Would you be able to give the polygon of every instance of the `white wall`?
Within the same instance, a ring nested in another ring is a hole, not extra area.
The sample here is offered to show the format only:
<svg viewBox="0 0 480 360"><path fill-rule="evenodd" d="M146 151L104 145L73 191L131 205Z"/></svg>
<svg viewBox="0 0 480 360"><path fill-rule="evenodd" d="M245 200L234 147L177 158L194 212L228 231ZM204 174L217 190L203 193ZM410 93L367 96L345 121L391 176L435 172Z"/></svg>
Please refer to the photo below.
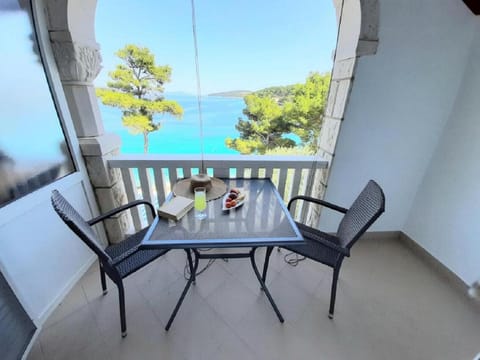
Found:
<svg viewBox="0 0 480 360"><path fill-rule="evenodd" d="M428 251L446 265L468 284L480 279L480 116L480 18L477 18L476 40L472 45L469 61L465 69L462 84L443 134L417 193L404 231Z"/></svg>
<svg viewBox="0 0 480 360"><path fill-rule="evenodd" d="M9 282L27 312L37 325L41 325L49 314L91 263L92 253L66 226L54 211L50 202L50 194L54 188L59 189L86 218L92 218L92 213L86 201L86 196L78 174L74 174L64 179L43 188L1 209L0 236L0 268Z"/></svg>
<svg viewBox="0 0 480 360"><path fill-rule="evenodd" d="M476 19L460 0L380 0L379 46L376 55L362 57L358 59L351 95L341 128L326 195L326 200L349 206L353 200L369 179L375 179L384 189L386 196L386 212L372 228L379 231L402 230L407 219L415 196L455 103L471 47ZM323 212L320 225L327 230L336 229L336 219L327 212Z"/></svg>

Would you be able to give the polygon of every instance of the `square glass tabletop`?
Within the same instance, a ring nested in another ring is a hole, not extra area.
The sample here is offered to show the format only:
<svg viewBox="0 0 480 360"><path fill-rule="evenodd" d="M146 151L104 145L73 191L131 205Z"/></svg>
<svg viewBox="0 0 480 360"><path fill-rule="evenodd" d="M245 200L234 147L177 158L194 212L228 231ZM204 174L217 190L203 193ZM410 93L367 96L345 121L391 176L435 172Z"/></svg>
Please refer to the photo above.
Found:
<svg viewBox="0 0 480 360"><path fill-rule="evenodd" d="M243 205L231 210L222 210L223 197L207 202L207 218L202 220L195 219L193 208L182 219L176 222L172 220L156 217L141 243L141 248L191 248L214 247L247 247L291 245L304 243L303 238L278 192L270 179L224 179L228 189L239 188L247 195Z"/></svg>

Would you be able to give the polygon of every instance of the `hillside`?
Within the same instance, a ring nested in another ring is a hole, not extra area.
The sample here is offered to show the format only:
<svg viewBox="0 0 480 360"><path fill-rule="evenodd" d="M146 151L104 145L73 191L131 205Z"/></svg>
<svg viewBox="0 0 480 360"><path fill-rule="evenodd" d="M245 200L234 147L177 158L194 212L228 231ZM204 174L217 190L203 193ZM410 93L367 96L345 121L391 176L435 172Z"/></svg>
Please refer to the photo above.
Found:
<svg viewBox="0 0 480 360"><path fill-rule="evenodd" d="M214 93L209 94L208 96L228 97L242 98L247 95L251 93L252 93L252 91L246 90L233 90L235 91L230 91Z"/></svg>

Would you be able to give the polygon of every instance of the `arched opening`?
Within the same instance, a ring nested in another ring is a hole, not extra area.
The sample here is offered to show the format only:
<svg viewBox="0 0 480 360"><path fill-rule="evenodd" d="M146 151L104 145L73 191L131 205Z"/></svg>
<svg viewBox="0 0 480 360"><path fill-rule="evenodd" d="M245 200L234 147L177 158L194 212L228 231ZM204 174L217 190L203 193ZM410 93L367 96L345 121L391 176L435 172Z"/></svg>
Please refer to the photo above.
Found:
<svg viewBox="0 0 480 360"><path fill-rule="evenodd" d="M79 138L96 137L93 145L91 139L84 141L83 151L90 169L94 169L96 173L101 172L104 176L93 176L92 182L102 194L98 198L107 197L110 203L120 203L124 200L119 191L111 191L110 195L105 195L105 188L113 189L122 186L120 174L111 174L106 167L105 158L119 150L119 140L104 133L103 126L93 88L93 81L99 72L101 59L98 45L95 40L94 23L96 0L91 0L80 3L65 0L61 2L49 0L50 35L56 58ZM378 0L333 0L336 11L338 24L338 34L336 54L332 72L330 89L318 145L318 154L329 163L330 169L333 164L336 142L343 119L354 77L356 59L361 56L375 54L378 42ZM322 198L328 183L329 168L314 180L313 194ZM310 221L317 221L319 214L314 212L309 217Z"/></svg>
<svg viewBox="0 0 480 360"><path fill-rule="evenodd" d="M196 10L195 32L198 43L203 116L204 120L205 154L264 154L276 148L283 150L310 145L308 151L316 147L332 64L332 55L336 42L335 10L331 1L289 0L273 6L249 0L240 5L236 4L193 2ZM141 153L143 149L150 154L194 154L199 152L198 111L196 105L196 83L194 47L192 43L192 11L189 1L171 1L137 7L127 1L120 7L105 3L98 3L96 26L97 41L101 44L105 67L94 84L101 89L100 98L105 127L120 134L122 138L122 153ZM106 91L113 96L107 84L113 82L109 74L121 64L129 67L123 58L114 55L128 44L148 49L155 57L155 63L159 66L169 65L171 72L169 79L164 83L162 97L176 101L184 111L180 122L169 114L154 114L152 123L161 127L151 126L143 140L126 121L131 110L122 109L111 101L107 105L103 100ZM293 87L301 84L306 88L308 79L308 95L295 97ZM133 15L143 19L140 24L127 21ZM268 98L271 102L261 102L258 98ZM320 76L313 78L308 75L318 72ZM299 107L300 99L307 110ZM312 128L311 134L301 130ZM287 105L292 105L292 109L286 112ZM147 147L141 146L144 141L149 143ZM253 123L260 124L253 131ZM245 95L252 96L247 103ZM313 101L320 104L314 108ZM239 123L239 117L245 122ZM193 99L186 99L189 94Z"/></svg>

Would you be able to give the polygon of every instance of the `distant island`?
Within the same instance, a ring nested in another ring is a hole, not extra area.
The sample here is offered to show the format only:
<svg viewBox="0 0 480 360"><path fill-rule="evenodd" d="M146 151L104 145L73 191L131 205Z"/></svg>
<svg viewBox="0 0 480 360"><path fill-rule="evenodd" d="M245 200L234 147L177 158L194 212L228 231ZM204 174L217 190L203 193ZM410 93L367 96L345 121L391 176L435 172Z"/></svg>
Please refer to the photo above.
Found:
<svg viewBox="0 0 480 360"><path fill-rule="evenodd" d="M252 91L244 90L233 90L235 91L230 91L207 94L209 95L208 96L228 97L238 98L242 98L246 96L247 95L252 93Z"/></svg>

